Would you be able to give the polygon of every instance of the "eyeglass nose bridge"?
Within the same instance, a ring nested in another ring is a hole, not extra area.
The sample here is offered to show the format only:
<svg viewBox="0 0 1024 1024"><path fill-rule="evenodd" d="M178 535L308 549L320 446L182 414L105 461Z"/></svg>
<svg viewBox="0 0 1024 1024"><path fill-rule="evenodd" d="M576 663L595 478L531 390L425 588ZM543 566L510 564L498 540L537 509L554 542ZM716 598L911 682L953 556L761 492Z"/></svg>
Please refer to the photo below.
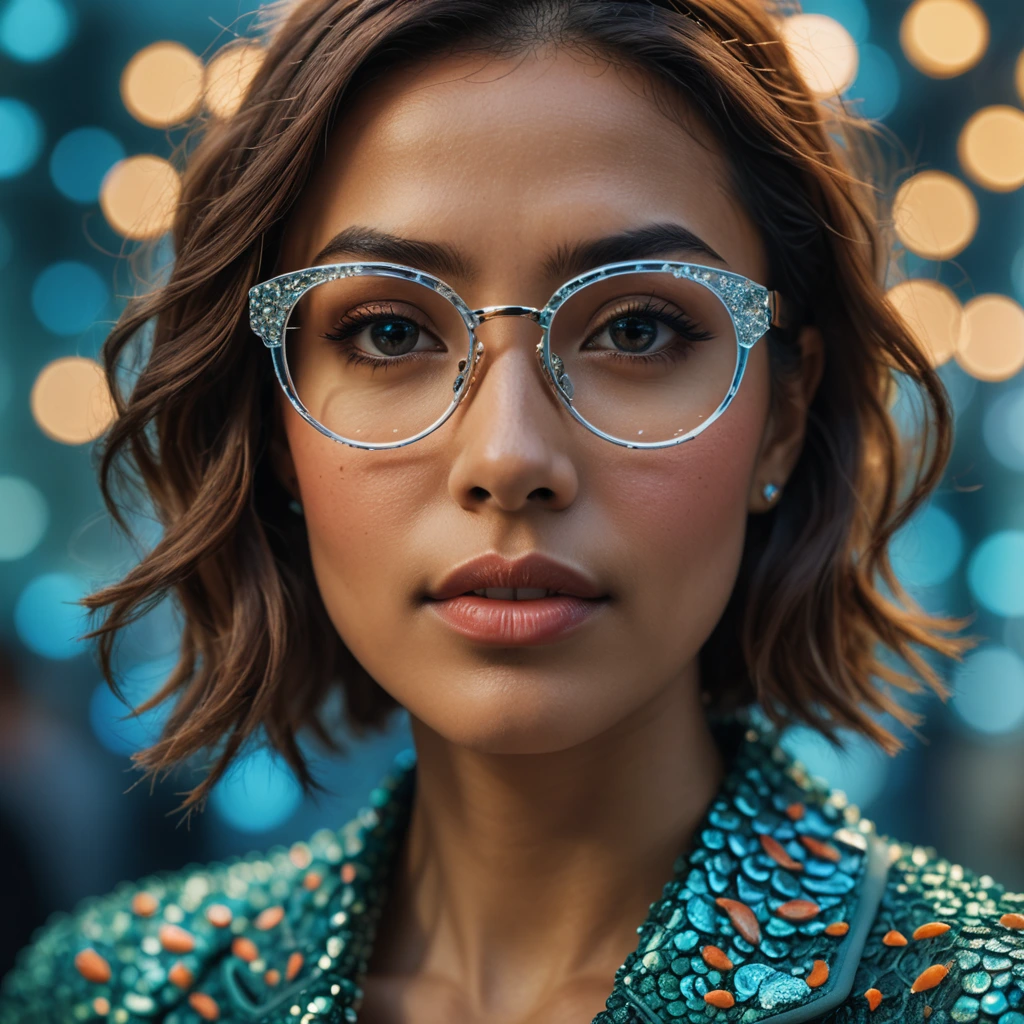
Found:
<svg viewBox="0 0 1024 1024"><path fill-rule="evenodd" d="M564 371L563 362L557 354L551 353L551 368L544 359L544 338L542 337L535 350L544 375L564 397L567 402L571 403L574 392L572 381ZM501 316L525 317L535 322L540 322L542 310L532 307L516 305L498 305L473 310L472 314L478 325ZM459 360L459 373L453 385L461 403L476 377L477 366L485 351L482 343L477 343L472 370L468 382L465 381L466 360Z"/></svg>

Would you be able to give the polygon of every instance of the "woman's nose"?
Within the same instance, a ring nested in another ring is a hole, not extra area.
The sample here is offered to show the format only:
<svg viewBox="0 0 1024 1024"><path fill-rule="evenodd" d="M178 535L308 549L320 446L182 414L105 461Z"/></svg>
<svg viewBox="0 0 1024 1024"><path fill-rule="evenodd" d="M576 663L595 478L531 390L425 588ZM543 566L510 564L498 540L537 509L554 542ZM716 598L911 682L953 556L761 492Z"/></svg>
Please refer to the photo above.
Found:
<svg viewBox="0 0 1024 1024"><path fill-rule="evenodd" d="M541 330L525 316L491 316L477 330L477 340L484 346L463 404L449 422L455 454L449 479L450 492L466 508L489 502L506 511L520 510L527 502L542 502L546 507L560 508L572 503L578 488L578 475L572 453L574 421L560 405L536 352Z"/></svg>

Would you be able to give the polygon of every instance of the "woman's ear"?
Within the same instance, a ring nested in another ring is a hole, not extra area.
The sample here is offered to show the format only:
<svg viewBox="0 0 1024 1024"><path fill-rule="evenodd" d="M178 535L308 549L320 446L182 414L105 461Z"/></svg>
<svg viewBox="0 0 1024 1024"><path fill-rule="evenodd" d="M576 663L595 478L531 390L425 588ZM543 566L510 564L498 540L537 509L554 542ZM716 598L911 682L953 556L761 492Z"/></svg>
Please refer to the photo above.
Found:
<svg viewBox="0 0 1024 1024"><path fill-rule="evenodd" d="M800 331L797 341L801 354L800 373L787 385L786 393L775 397L765 428L760 452L755 466L747 509L753 513L763 513L776 505L801 452L805 436L808 411L822 376L824 365L824 344L820 328L807 324Z"/></svg>
<svg viewBox="0 0 1024 1024"><path fill-rule="evenodd" d="M269 444L269 455L272 469L278 480L294 500L301 502L296 471L285 429L283 410L283 396L278 393L273 403L273 424Z"/></svg>

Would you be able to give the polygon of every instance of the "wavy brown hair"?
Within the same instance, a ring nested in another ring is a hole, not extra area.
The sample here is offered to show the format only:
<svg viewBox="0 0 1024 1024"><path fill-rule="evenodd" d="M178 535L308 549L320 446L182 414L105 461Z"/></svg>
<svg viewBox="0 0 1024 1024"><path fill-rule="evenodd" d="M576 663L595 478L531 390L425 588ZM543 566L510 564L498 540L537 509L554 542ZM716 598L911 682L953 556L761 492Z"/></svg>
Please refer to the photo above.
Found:
<svg viewBox="0 0 1024 1024"><path fill-rule="evenodd" d="M109 513L127 531L119 500L122 489L145 495L163 524L162 538L124 578L83 600L102 620L94 630L102 672L117 694L113 646L123 629L164 597L173 598L183 616L180 659L164 686L137 711L174 699L159 740L132 758L149 776L172 769L197 753L215 751L202 782L188 793L182 810L201 804L245 742L263 730L307 790L320 789L296 740L304 727L334 751L342 745L323 719L325 700L338 689L352 730L382 727L397 704L353 658L326 615L315 581L305 533L268 461L276 383L265 351L247 327L247 289L274 273L284 223L312 172L333 124L359 90L400 64L460 52L509 57L552 42L640 71L694 105L727 151L735 190L767 245L771 287L786 295L791 325L768 333L774 399L786 401L786 383L799 370L798 328L813 323L824 333L826 366L810 412L805 446L779 504L766 514L751 516L738 580L724 614L701 653L702 684L712 713L757 702L776 723L804 722L834 740L837 728L855 729L894 753L901 743L878 719L886 713L908 726L918 720L894 691L947 693L928 656L960 656L971 640L955 636L965 621L928 616L900 587L887 555L890 539L937 486L951 450L952 420L948 397L929 360L884 297L890 254L876 128L810 95L778 37L782 10L753 0L278 0L257 21L253 36L266 44L265 58L236 114L223 121L196 121L173 155L182 172L182 194L171 232L175 257L166 281L129 301L102 352L118 415L99 447L99 477ZM904 443L889 412L896 379L924 400L922 434Z"/></svg>

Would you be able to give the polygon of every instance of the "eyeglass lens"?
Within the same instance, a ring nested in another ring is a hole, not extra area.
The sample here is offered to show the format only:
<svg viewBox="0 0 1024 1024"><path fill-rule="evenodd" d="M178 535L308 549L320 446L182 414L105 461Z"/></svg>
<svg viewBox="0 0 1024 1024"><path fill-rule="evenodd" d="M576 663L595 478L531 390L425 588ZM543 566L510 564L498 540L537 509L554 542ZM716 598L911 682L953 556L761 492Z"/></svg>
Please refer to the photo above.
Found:
<svg viewBox="0 0 1024 1024"><path fill-rule="evenodd" d="M696 429L715 412L727 394L735 372L738 348L730 314L718 296L703 284L665 272L631 272L596 280L575 291L558 309L549 328L552 363L571 380L572 402L578 413L594 427L623 441L655 442L675 439ZM302 296L287 319L283 354L296 396L313 418L338 436L379 445L413 437L441 418L451 404L460 361L469 357L470 333L459 311L445 296L423 284L389 276L359 275L318 283Z"/></svg>

